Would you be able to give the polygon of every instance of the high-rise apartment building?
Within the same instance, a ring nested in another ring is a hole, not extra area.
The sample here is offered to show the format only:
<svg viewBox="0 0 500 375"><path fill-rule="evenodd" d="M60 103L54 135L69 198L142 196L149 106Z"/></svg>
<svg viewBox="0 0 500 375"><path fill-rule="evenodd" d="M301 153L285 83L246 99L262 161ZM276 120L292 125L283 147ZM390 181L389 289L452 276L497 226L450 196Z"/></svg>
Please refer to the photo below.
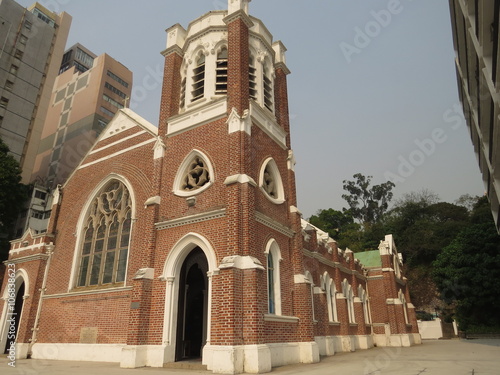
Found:
<svg viewBox="0 0 500 375"><path fill-rule="evenodd" d="M54 84L45 122L31 180L49 188L53 188L59 184L63 184L93 144L101 132L119 109L123 108L130 97L132 86L132 72L123 65L105 53L98 57L83 46L77 44L65 52L60 69L62 73L58 76Z"/></svg>
<svg viewBox="0 0 500 375"><path fill-rule="evenodd" d="M9 147L12 154L20 163L22 170L23 183L28 183L31 176L40 137L44 123L54 81L58 74L71 22L71 16L66 13L56 14L37 3L26 9L12 0L0 0L0 136Z"/></svg>
<svg viewBox="0 0 500 375"><path fill-rule="evenodd" d="M500 124L498 116L500 115L500 98L498 94L500 87L499 35L500 0L483 1L461 0L449 0L454 44L456 55L456 66L459 96L472 141L496 224L500 229L499 210L500 194Z"/></svg>

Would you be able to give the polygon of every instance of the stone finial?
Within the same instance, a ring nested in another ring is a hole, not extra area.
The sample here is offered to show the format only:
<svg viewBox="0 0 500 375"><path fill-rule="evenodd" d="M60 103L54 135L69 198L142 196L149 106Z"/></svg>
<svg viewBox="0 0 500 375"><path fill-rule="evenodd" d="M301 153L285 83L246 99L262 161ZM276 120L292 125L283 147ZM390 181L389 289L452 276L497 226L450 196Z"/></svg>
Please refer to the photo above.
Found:
<svg viewBox="0 0 500 375"><path fill-rule="evenodd" d="M228 0L228 15L240 11L238 10L243 10L248 16L249 10L249 2L252 0Z"/></svg>

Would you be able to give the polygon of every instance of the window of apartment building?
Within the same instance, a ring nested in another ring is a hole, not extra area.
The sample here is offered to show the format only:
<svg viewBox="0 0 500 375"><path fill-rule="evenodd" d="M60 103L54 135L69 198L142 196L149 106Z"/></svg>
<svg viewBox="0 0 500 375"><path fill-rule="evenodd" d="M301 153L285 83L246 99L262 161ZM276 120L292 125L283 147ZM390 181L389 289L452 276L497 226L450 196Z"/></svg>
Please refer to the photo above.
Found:
<svg viewBox="0 0 500 375"><path fill-rule="evenodd" d="M106 107L101 106L100 108L101 112L102 112L107 115L111 117L112 117L116 114L115 113L105 108Z"/></svg>
<svg viewBox="0 0 500 375"><path fill-rule="evenodd" d="M32 11L32 13L36 15L39 19L53 27L55 26L55 21L49 17L40 10L38 8L34 8Z"/></svg>
<svg viewBox="0 0 500 375"><path fill-rule="evenodd" d="M17 65L12 64L9 71L12 74L17 75L19 68Z"/></svg>
<svg viewBox="0 0 500 375"><path fill-rule="evenodd" d="M105 94L103 94L103 100L104 100L114 106L120 109L122 109L124 106L122 104L111 98Z"/></svg>
<svg viewBox="0 0 500 375"><path fill-rule="evenodd" d="M19 40L19 41L22 45L26 45L28 40L28 37L22 34L21 33Z"/></svg>
<svg viewBox="0 0 500 375"><path fill-rule="evenodd" d="M83 64L88 67L90 67L93 65L94 59L93 57L85 52L79 48L76 49L75 59L79 61Z"/></svg>
<svg viewBox="0 0 500 375"><path fill-rule="evenodd" d="M107 73L107 75L113 79L118 82L125 87L128 88L129 84L125 81L112 72L108 70Z"/></svg>
<svg viewBox="0 0 500 375"><path fill-rule="evenodd" d="M23 55L23 51L22 51L18 49L16 49L14 56L14 57L18 59L22 59Z"/></svg>
<svg viewBox="0 0 500 375"><path fill-rule="evenodd" d="M0 116L0 126L2 124L3 120L4 117L2 116Z"/></svg>
<svg viewBox="0 0 500 375"><path fill-rule="evenodd" d="M24 27L29 30L31 30L32 26L32 23L26 20L24 23Z"/></svg>
<svg viewBox="0 0 500 375"><path fill-rule="evenodd" d="M32 209L31 217L37 219L43 219L44 217L44 211Z"/></svg>
<svg viewBox="0 0 500 375"><path fill-rule="evenodd" d="M35 190L35 192L34 197L40 199L45 200L47 196L47 193L40 190Z"/></svg>
<svg viewBox="0 0 500 375"><path fill-rule="evenodd" d="M5 83L5 89L11 91L13 88L14 83L11 81L7 80Z"/></svg>
<svg viewBox="0 0 500 375"><path fill-rule="evenodd" d="M0 108L6 108L9 102L9 99L6 98L2 96L0 99Z"/></svg>
<svg viewBox="0 0 500 375"><path fill-rule="evenodd" d="M127 95L121 91L119 90L115 87L107 82L105 82L105 87L114 93L118 95L124 99L126 99Z"/></svg>

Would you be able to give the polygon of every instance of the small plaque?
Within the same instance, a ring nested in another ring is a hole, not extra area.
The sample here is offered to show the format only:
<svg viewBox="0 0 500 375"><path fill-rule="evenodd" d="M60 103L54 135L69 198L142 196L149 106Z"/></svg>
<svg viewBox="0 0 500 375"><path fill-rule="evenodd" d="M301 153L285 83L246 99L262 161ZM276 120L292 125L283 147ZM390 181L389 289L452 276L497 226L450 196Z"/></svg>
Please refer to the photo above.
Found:
<svg viewBox="0 0 500 375"><path fill-rule="evenodd" d="M91 344L97 343L98 328L96 327L83 327L82 329L81 327L80 339L80 343Z"/></svg>

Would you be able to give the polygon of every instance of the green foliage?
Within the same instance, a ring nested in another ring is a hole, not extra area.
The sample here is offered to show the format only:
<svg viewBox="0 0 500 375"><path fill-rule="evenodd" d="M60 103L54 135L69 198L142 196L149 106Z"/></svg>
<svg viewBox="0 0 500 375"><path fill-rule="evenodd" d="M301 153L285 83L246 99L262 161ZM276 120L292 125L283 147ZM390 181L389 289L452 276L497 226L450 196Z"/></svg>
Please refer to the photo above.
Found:
<svg viewBox="0 0 500 375"><path fill-rule="evenodd" d="M0 260L6 259L10 247L9 240L13 237L12 227L23 204L27 197L27 187L20 183L21 179L21 170L17 161L9 154L9 150L6 144L0 138Z"/></svg>
<svg viewBox="0 0 500 375"><path fill-rule="evenodd" d="M318 210L317 214L310 217L308 221L313 225L321 229L326 232L328 232L331 238L338 240L341 234L345 232L350 229L358 229L351 214L348 210L344 212L339 211L329 208L331 209Z"/></svg>
<svg viewBox="0 0 500 375"><path fill-rule="evenodd" d="M491 327L500 326L500 316L498 312L500 308L500 237L497 232L490 213L484 208L488 207L487 202L482 197L474 207L471 217L471 224L461 230L451 244L445 247L433 263L433 276L442 298L447 303L455 307L455 316L462 330L467 330L472 327L480 325Z"/></svg>
<svg viewBox="0 0 500 375"><path fill-rule="evenodd" d="M380 222L388 208L388 205L393 196L392 189L396 185L389 181L379 185L374 185L370 187L372 176L365 176L360 173L353 175L356 181L343 180L343 188L350 194L343 194L342 197L349 205L352 216L366 226L372 224Z"/></svg>
<svg viewBox="0 0 500 375"><path fill-rule="evenodd" d="M441 251L443 247L448 245L462 229L469 224L469 213L465 207L445 202L436 202L436 196L427 194L419 197L413 194L405 197L397 202L385 221L387 230L394 234L396 242L404 257L406 264L411 267L430 264Z"/></svg>

